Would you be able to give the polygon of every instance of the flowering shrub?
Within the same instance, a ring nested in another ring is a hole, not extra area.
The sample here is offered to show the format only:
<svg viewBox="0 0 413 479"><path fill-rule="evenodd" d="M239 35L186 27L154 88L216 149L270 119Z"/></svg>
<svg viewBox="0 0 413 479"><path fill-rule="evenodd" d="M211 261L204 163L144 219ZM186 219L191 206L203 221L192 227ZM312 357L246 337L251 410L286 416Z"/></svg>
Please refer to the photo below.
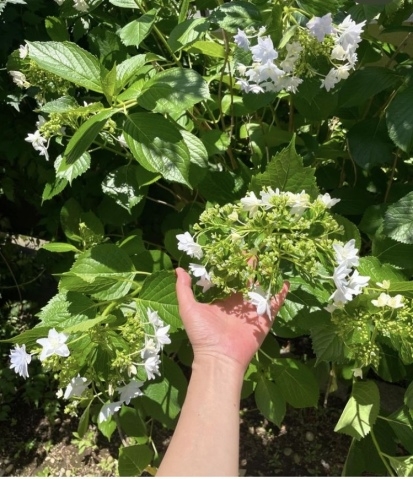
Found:
<svg viewBox="0 0 413 479"><path fill-rule="evenodd" d="M10 93L2 98L7 173L0 186L7 201L25 197L42 218L33 228L48 242L42 250L60 258L55 271L59 291L38 314L39 325L11 339L10 368L29 381L32 362L37 359L57 377L69 413L80 416L78 435L82 436L92 420L109 439L117 429L124 442L119 454L119 474L137 475L160 462L149 431L153 420L173 428L186 390L185 368L191 364L188 342L179 317L173 269L179 263L194 275L194 289L202 302L240 291L261 313L270 315L269 301L286 279L291 290L266 342L245 375L245 393L253 394L264 417L281 427L287 407L317 407L322 391L326 399L341 380L351 384L351 394L335 430L353 438L343 473L408 474L413 451L411 365L413 361L412 334L413 263L411 154L413 149L411 61L410 41L382 39L379 34L412 29L405 21L413 12L411 2L392 1L387 5L364 5L349 1L211 1L67 0L2 1L3 17L13 26L22 17L26 30L17 38L11 29L5 41L8 73L1 78ZM404 405L395 411L382 411L377 379L405 384ZM280 341L301 336L311 338L314 358L287 358L280 351ZM358 458L373 455L375 459L364 464ZM10 132L8 115L13 115L15 128Z"/></svg>

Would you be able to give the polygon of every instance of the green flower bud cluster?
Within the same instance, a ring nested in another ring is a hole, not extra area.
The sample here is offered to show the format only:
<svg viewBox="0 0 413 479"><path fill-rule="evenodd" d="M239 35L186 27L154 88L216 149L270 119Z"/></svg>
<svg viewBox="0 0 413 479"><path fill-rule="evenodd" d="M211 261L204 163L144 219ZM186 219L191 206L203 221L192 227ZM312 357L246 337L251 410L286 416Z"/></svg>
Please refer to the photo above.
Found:
<svg viewBox="0 0 413 479"><path fill-rule="evenodd" d="M67 95L69 91L73 86L71 83L56 75L46 71L40 68L35 61L31 60L28 63L28 67L23 70L27 80L31 85L36 86L43 92L55 93L61 96Z"/></svg>
<svg viewBox="0 0 413 479"><path fill-rule="evenodd" d="M334 260L333 243L337 242L336 238L343 230L329 213L327 204L319 197L313 202L304 192L298 195L274 192L270 188L261 192L262 200L258 199L253 192L238 202L221 206L213 206L201 214L198 224L194 225L194 230L197 241L202 247L203 255L202 262L209 274L211 282L224 293L240 292L247 293L255 283L259 283L262 289L274 291L281 285L283 276L291 274L302 276L309 282L320 281L325 282L334 269Z"/></svg>

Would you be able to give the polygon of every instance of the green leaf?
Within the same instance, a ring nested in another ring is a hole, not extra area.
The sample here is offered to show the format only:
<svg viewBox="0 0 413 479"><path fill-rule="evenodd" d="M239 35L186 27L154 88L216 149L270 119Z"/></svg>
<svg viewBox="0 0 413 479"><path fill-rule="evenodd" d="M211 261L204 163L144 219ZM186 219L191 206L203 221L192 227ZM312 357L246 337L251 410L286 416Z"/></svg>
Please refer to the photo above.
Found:
<svg viewBox="0 0 413 479"><path fill-rule="evenodd" d="M409 409L413 410L413 382L411 382L407 388L404 395L404 403Z"/></svg>
<svg viewBox="0 0 413 479"><path fill-rule="evenodd" d="M258 194L264 186L271 186L273 189L278 188L282 191L289 191L293 193L301 193L304 189L313 199L317 196L319 192L316 184L316 180L314 175L315 169L308 167L304 167L302 157L298 155L295 149L293 137L291 144L273 157L267 167L264 173L253 176L249 188Z"/></svg>
<svg viewBox="0 0 413 479"><path fill-rule="evenodd" d="M109 3L121 8L126 8L137 9L137 5L135 1L136 0L109 0Z"/></svg>
<svg viewBox="0 0 413 479"><path fill-rule="evenodd" d="M92 295L97 299L110 300L121 298L129 292L135 275L132 262L129 256L118 247L112 244L100 244L85 252L77 258L73 266L68 272L63 274L59 284L59 289L80 292Z"/></svg>
<svg viewBox="0 0 413 479"><path fill-rule="evenodd" d="M44 249L51 252L71 252L80 253L81 251L73 245L68 243L52 242L54 243L47 243L42 246L42 249Z"/></svg>
<svg viewBox="0 0 413 479"><path fill-rule="evenodd" d="M106 109L94 115L81 125L70 140L64 152L65 166L69 167L71 165L82 156L87 149L92 143L105 124L108 118L109 118L117 111L110 109Z"/></svg>
<svg viewBox="0 0 413 479"><path fill-rule="evenodd" d="M90 407L92 402L89 402L88 406L85 408L79 420L78 429L77 427L77 432L80 438L84 436L87 431L89 427Z"/></svg>
<svg viewBox="0 0 413 479"><path fill-rule="evenodd" d="M141 191L141 187L139 181L144 171L148 177L148 172L138 165L126 165L108 173L102 183L102 189L104 193L114 199L117 204L131 213L131 209L139 203L144 197L144 191Z"/></svg>
<svg viewBox="0 0 413 479"><path fill-rule="evenodd" d="M144 281L139 297L136 301L141 310L145 315L148 307L158 312L160 317L174 329L178 329L182 328L182 322L179 314L175 288L176 286L176 275L172 272L161 271L153 274Z"/></svg>
<svg viewBox="0 0 413 479"><path fill-rule="evenodd" d="M412 214L413 208L413 192L411 192L395 203L389 206L385 214L383 229L383 233L385 234L394 240L408 244L413 244L413 218Z"/></svg>
<svg viewBox="0 0 413 479"><path fill-rule="evenodd" d="M158 11L158 9L152 9L143 15L138 19L131 22L118 31L118 35L119 35L123 44L127 46L134 46L138 47L143 40L148 36L155 22Z"/></svg>
<svg viewBox="0 0 413 479"><path fill-rule="evenodd" d="M170 34L168 39L168 43L174 53L175 52L183 48L188 46L192 43L199 39L199 38L204 32L208 30L209 25L209 21L205 18L194 18L188 19L180 23L174 27Z"/></svg>
<svg viewBox="0 0 413 479"><path fill-rule="evenodd" d="M344 345L342 340L338 335L338 331L336 326L332 324L323 324L311 328L312 346L317 358L316 365L322 361L333 362L337 362L343 359L344 353Z"/></svg>
<svg viewBox="0 0 413 479"><path fill-rule="evenodd" d="M360 263L357 269L361 275L370 277L370 284L373 285L378 282L383 282L383 280L387 280L391 282L391 287L394 282L398 282L403 281L404 277L401 272L400 272L388 264L382 264L379 259L373 256L368 256L360 258Z"/></svg>
<svg viewBox="0 0 413 479"><path fill-rule="evenodd" d="M185 49L188 53L195 54L202 54L210 57L217 58L225 58L225 50L223 46L215 42L211 41L204 40L200 40L191 44L191 46Z"/></svg>
<svg viewBox="0 0 413 479"><path fill-rule="evenodd" d="M387 456L388 461L389 460L390 464L396 473L398 477L413 477L413 456L405 456L391 457Z"/></svg>
<svg viewBox="0 0 413 479"><path fill-rule="evenodd" d="M196 136L186 130L179 130L187 147L190 155L190 161L195 164L205 169L208 165L208 154L206 149L204 145L200 139Z"/></svg>
<svg viewBox="0 0 413 479"><path fill-rule="evenodd" d="M41 106L40 111L48 113L65 113L71 110L73 110L79 107L79 105L74 97L68 96L64 96L54 100L53 100Z"/></svg>
<svg viewBox="0 0 413 479"><path fill-rule="evenodd" d="M112 435L116 429L117 425L115 420L113 416L106 420L107 421L98 422L97 427L98 425L98 428L106 438L110 441Z"/></svg>
<svg viewBox="0 0 413 479"><path fill-rule="evenodd" d="M45 20L45 27L48 34L51 40L55 41L60 42L66 41L70 39L70 36L67 29L66 22L63 18L60 18L49 16Z"/></svg>
<svg viewBox="0 0 413 479"><path fill-rule="evenodd" d="M135 113L128 116L124 126L124 133L125 139L135 159L145 168L149 171L161 173L165 179L185 184L189 187L188 179L190 156L188 149L178 129L171 122L159 115L150 113Z"/></svg>
<svg viewBox="0 0 413 479"><path fill-rule="evenodd" d="M119 91L131 81L137 74L139 70L146 62L146 54L140 54L132 57L124 61L116 66L116 87L118 91Z"/></svg>
<svg viewBox="0 0 413 479"><path fill-rule="evenodd" d="M275 382L279 386L286 401L295 408L316 407L318 402L319 394L319 390L317 382L311 369L297 360L287 358L285 359L277 359L271 368L272 375Z"/></svg>
<svg viewBox="0 0 413 479"><path fill-rule="evenodd" d="M79 203L72 197L67 200L61 209L60 216L60 220L63 231L66 237L74 241L80 242L82 239L80 235L79 229L80 217L83 211Z"/></svg>
<svg viewBox="0 0 413 479"><path fill-rule="evenodd" d="M400 149L407 153L411 152L413 145L413 122L411 121L413 114L413 85L409 85L408 87L398 92L386 110L386 118L387 126L390 138Z"/></svg>
<svg viewBox="0 0 413 479"><path fill-rule="evenodd" d="M80 324L96 317L97 311L95 303L91 299L80 293L76 292L63 291L54 296L41 310L38 316L41 321L41 325L61 330Z"/></svg>
<svg viewBox="0 0 413 479"><path fill-rule="evenodd" d="M100 65L98 59L91 54L74 43L68 42L26 42L29 46L30 56L38 65L41 68L79 86L83 87L96 92L102 93L100 78Z"/></svg>
<svg viewBox="0 0 413 479"><path fill-rule="evenodd" d="M262 375L260 375L255 390L255 400L258 408L265 418L280 427L286 412L286 402L283 396L282 388Z"/></svg>
<svg viewBox="0 0 413 479"><path fill-rule="evenodd" d="M67 160L67 158L60 155L56 158L54 165L56 173L56 177L60 179L64 179L68 181L71 186L73 180L84 173L90 168L90 164L91 158L89 152L85 152L79 157L70 163Z"/></svg>
<svg viewBox="0 0 413 479"><path fill-rule="evenodd" d="M232 33L237 33L238 29L244 29L251 26L262 26L262 21L260 12L256 6L245 1L239 0L235 0L228 3L220 4L211 14L209 18L212 23L216 23L225 30Z"/></svg>
<svg viewBox="0 0 413 479"><path fill-rule="evenodd" d="M352 126L347 135L350 154L355 163L364 169L368 170L375 166L393 162L393 152L394 146L389 138L384 120L377 118L368 118Z"/></svg>
<svg viewBox="0 0 413 479"><path fill-rule="evenodd" d="M58 178L52 183L47 183L43 191L42 196L42 201L50 200L52 198L63 191L66 186L68 185L68 181L66 179Z"/></svg>
<svg viewBox="0 0 413 479"><path fill-rule="evenodd" d="M141 476L147 466L149 466L153 456L153 450L145 445L131 445L133 446L121 447L119 450L119 456L118 465L119 475L125 477L132 477Z"/></svg>
<svg viewBox="0 0 413 479"><path fill-rule="evenodd" d="M209 88L207 83L200 74L193 70L175 67L164 71L157 74L145 83L141 93L138 98L138 104L144 108L157 113L180 114L185 110L189 109L199 102L210 98Z"/></svg>
<svg viewBox="0 0 413 479"><path fill-rule="evenodd" d="M380 395L377 385L372 381L357 381L353 386L352 394L334 430L336 432L348 434L356 439L360 439L367 436L375 423L380 409Z"/></svg>
<svg viewBox="0 0 413 479"><path fill-rule="evenodd" d="M388 417L390 425L399 440L404 448L411 454L413 454L413 423L411 415L409 411L406 407L402 407L394 412Z"/></svg>
<svg viewBox="0 0 413 479"><path fill-rule="evenodd" d="M379 236L373 237L372 248L372 254L377 257L380 261L405 269L413 268L413 245L400 243L390 238Z"/></svg>
<svg viewBox="0 0 413 479"><path fill-rule="evenodd" d="M376 95L382 91L392 87L399 81L399 77L391 70L385 67L373 66L367 66L354 72L343 84L339 92L339 106L347 108L347 107L358 106L362 104L370 98Z"/></svg>
<svg viewBox="0 0 413 479"><path fill-rule="evenodd" d="M134 408L130 407L123 406L119 412L119 422L122 430L127 436L132 437L139 438L142 443L148 441L147 429L145 424L138 410Z"/></svg>
<svg viewBox="0 0 413 479"><path fill-rule="evenodd" d="M113 98L117 92L116 93L117 75L116 63L111 70L107 71L106 69L102 68L101 75L101 79L102 89L105 96L109 104L112 104Z"/></svg>

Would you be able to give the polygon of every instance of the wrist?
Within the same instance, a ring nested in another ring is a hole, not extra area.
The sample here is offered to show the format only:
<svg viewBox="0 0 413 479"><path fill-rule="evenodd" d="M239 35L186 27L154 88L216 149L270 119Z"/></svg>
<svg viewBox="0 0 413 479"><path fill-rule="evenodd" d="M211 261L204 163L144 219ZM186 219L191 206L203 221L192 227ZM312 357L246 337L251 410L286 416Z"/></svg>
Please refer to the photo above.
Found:
<svg viewBox="0 0 413 479"><path fill-rule="evenodd" d="M245 371L245 367L235 360L226 356L221 355L214 353L199 353L195 355L192 367L193 374L201 373L202 375L208 374L225 381L229 380L233 383L238 383L242 386Z"/></svg>

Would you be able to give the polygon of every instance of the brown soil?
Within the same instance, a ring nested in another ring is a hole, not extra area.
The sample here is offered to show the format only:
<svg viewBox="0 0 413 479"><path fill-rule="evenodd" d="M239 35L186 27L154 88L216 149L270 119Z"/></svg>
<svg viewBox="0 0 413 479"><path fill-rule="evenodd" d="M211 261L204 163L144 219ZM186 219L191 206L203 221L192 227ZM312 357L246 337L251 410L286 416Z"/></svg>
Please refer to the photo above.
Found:
<svg viewBox="0 0 413 479"><path fill-rule="evenodd" d="M292 409L287 413L283 426L279 429L264 419L250 399L242 402L240 413L240 476L340 476L350 441L348 437L332 432L344 405L338 398L331 397L327 408L296 410ZM80 450L80 445L73 444L73 433L77 427L77 419L62 416L49 421L42 410L29 408L25 404L13 410L13 424L0 423L0 476L57 476L61 477L78 476L117 476L117 452L118 446L116 436L110 445L102 435L91 428L86 436L88 440L84 445L84 450ZM170 440L171 432L159 428L153 436L160 454L165 450Z"/></svg>

